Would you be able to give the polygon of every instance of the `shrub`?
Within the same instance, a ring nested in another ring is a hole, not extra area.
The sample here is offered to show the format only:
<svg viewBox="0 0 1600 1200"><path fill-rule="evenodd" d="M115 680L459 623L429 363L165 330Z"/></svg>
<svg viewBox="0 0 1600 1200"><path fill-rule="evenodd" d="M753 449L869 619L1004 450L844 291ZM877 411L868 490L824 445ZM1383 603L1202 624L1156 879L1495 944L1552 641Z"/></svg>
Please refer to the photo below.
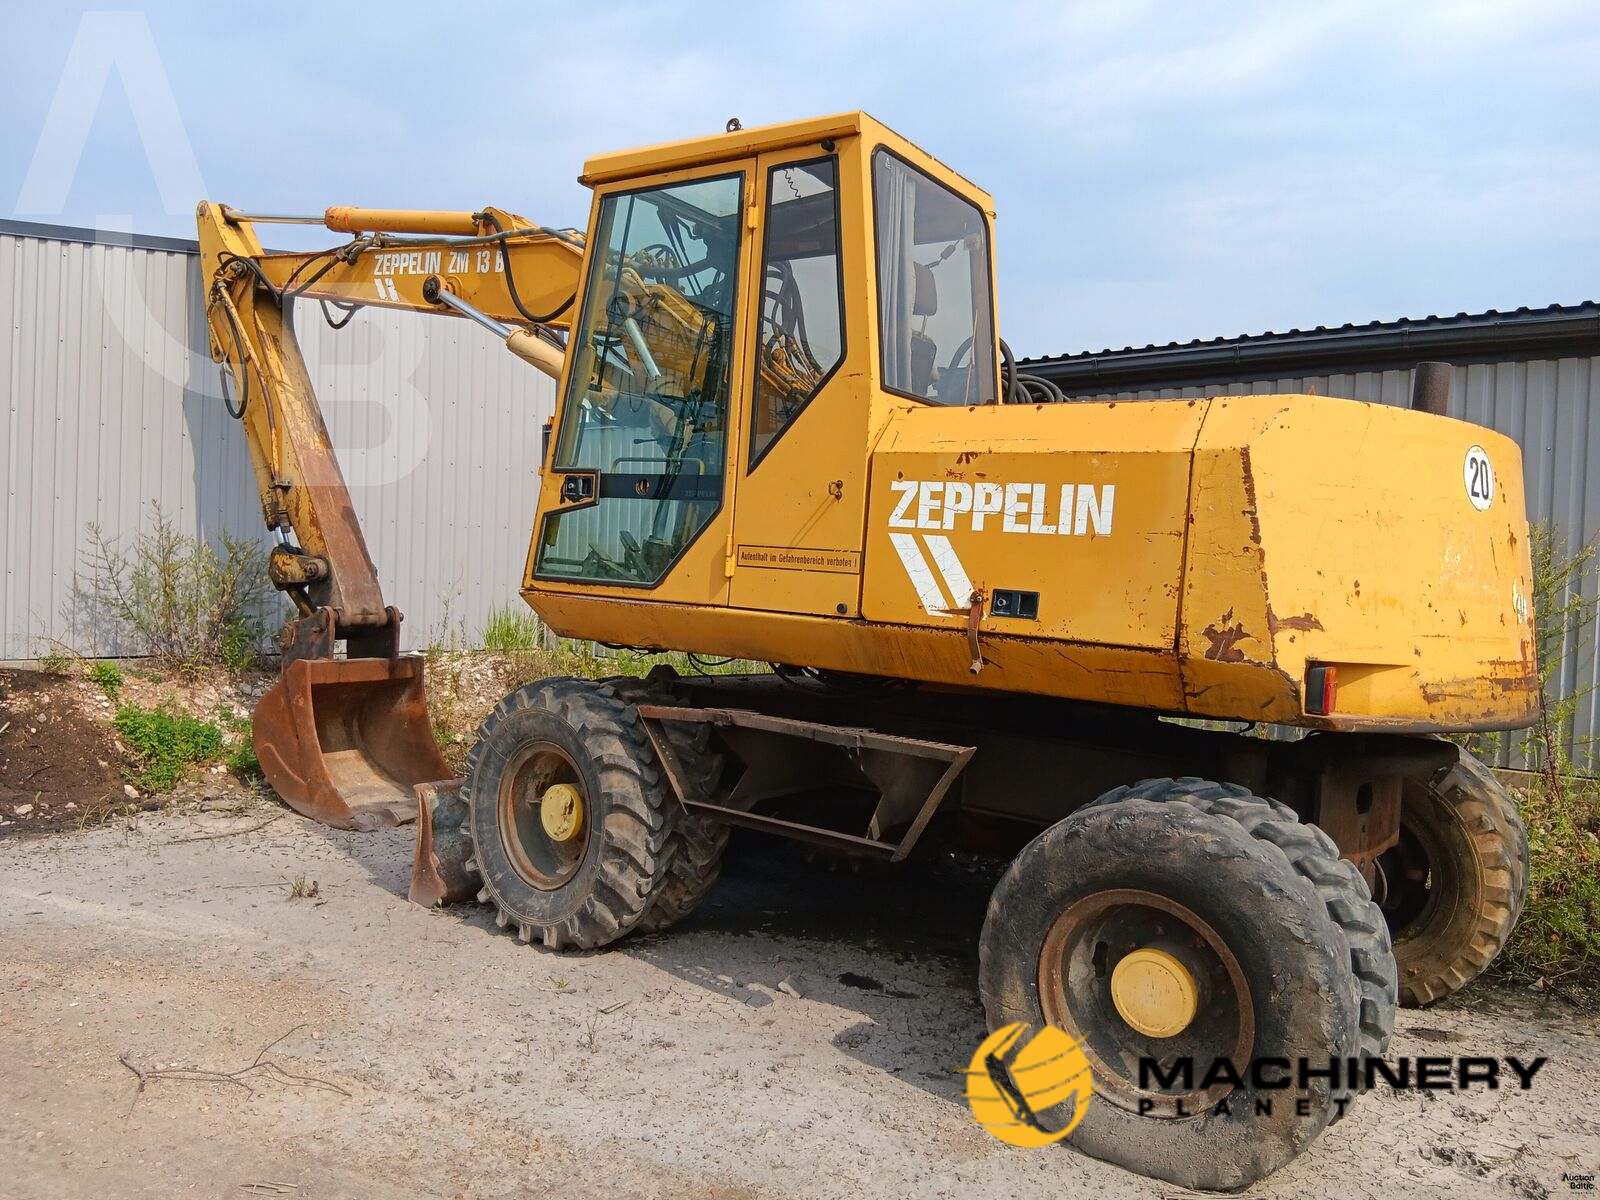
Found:
<svg viewBox="0 0 1600 1200"><path fill-rule="evenodd" d="M69 670L73 661L72 656L58 649L51 649L36 660L41 671L51 674L62 675L66 674Z"/></svg>
<svg viewBox="0 0 1600 1200"><path fill-rule="evenodd" d="M1571 725L1586 688L1578 686L1562 691L1565 666L1576 657L1592 637L1597 601L1590 593L1600 565L1600 535L1596 535L1569 551L1560 530L1550 522L1540 522L1531 529L1530 551L1533 570L1536 649L1542 687L1540 719L1523 751L1552 775L1567 770L1569 756L1588 766L1593 753L1588 739L1577 736ZM1565 741L1571 732L1571 755Z"/></svg>
<svg viewBox="0 0 1600 1200"><path fill-rule="evenodd" d="M1549 987L1581 1001L1600 1002L1600 780L1568 777L1554 790L1542 774L1534 777L1520 803L1530 842L1530 884L1527 904L1504 955L1507 967L1519 977L1541 980Z"/></svg>
<svg viewBox="0 0 1600 1200"><path fill-rule="evenodd" d="M111 700L116 700L125 681L123 673L116 664L108 661L100 661L91 665L86 672L87 679L100 687Z"/></svg>
<svg viewBox="0 0 1600 1200"><path fill-rule="evenodd" d="M147 529L135 534L126 549L94 522L87 526L88 549L83 554L75 595L94 621L106 625L129 650L150 655L169 668L190 674L208 666L243 667L252 660L263 629L260 616L274 592L265 572L265 554L259 544L223 534L217 547L180 533L157 503Z"/></svg>
<svg viewBox="0 0 1600 1200"><path fill-rule="evenodd" d="M1541 686L1538 722L1514 743L1535 770L1518 802L1529 835L1530 875L1528 902L1505 951L1504 962L1510 972L1585 1002L1600 1002L1600 780L1582 777L1595 766L1592 742L1576 732L1574 718L1585 689L1580 686L1563 689L1567 666L1592 637L1596 603L1591 590L1600 561L1600 537L1594 537L1570 550L1557 527L1544 521L1532 527L1530 549L1533 569L1536 648Z"/></svg>
<svg viewBox="0 0 1600 1200"><path fill-rule="evenodd" d="M145 792L164 792L176 785L192 767L217 760L223 749L223 734L215 724L167 708L147 709L128 703L118 710L114 723L123 740L135 758L136 768L128 774L131 782Z"/></svg>

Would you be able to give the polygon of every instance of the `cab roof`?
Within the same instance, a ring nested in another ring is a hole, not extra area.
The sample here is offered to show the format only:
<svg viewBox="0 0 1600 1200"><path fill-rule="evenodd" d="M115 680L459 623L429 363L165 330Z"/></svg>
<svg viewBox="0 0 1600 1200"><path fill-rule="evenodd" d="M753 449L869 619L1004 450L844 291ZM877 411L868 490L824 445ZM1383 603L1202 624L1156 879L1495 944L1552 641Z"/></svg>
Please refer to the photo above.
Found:
<svg viewBox="0 0 1600 1200"><path fill-rule="evenodd" d="M989 194L871 116L860 110L733 131L598 155L587 159L579 182L591 186L748 157L793 146L813 144L824 139L857 136L884 143L911 160L926 160L960 181L992 213L994 204Z"/></svg>

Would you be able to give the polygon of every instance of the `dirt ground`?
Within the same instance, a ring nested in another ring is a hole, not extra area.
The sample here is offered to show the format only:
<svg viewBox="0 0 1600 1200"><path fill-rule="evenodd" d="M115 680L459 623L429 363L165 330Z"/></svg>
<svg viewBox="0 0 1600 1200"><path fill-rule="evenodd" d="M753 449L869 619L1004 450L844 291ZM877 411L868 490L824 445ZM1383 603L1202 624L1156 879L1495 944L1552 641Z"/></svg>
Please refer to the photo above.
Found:
<svg viewBox="0 0 1600 1200"><path fill-rule="evenodd" d="M125 797L121 755L107 726L94 720L64 682L42 673L0 670L0 827L16 825L43 831L77 826L85 813ZM88 684L70 689L86 693Z"/></svg>
<svg viewBox="0 0 1600 1200"><path fill-rule="evenodd" d="M115 700L76 669L62 674L0 667L0 842L138 818L138 813L176 805L191 807L237 802L251 793L218 764L195 772L171 794L155 796L142 793L127 781L130 756L111 721L120 703L172 708L212 721L224 712L248 712L273 677L257 671L186 681L170 679L148 668L129 667Z"/></svg>
<svg viewBox="0 0 1600 1200"><path fill-rule="evenodd" d="M976 938L992 876L948 858L885 876L821 875L786 848L745 840L707 905L681 929L584 956L557 956L499 931L485 908L424 912L404 900L413 835L405 829L359 834L328 830L265 803L242 815L160 813L88 831L0 842L0 1195L13 1199L277 1195L336 1198L587 1196L1170 1196L1180 1193L1061 1148L1013 1150L978 1129L961 1100L961 1069L985 1030L974 988ZM1534 1091L1400 1094L1381 1087L1295 1163L1253 1190L1261 1196L1546 1196L1566 1193L1562 1175L1600 1169L1600 1045L1593 1020L1540 996L1483 986L1449 1006L1401 1014L1395 1054L1548 1055ZM251 1065L271 1042L257 1068L229 1080L137 1079L134 1072L187 1067L230 1073Z"/></svg>

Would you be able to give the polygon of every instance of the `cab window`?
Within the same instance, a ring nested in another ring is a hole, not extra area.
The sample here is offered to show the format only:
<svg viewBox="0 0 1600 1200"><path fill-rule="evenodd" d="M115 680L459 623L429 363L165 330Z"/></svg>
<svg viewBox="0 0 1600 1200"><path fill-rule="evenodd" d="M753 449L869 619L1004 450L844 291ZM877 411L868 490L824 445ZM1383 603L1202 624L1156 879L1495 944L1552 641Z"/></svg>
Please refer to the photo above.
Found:
<svg viewBox="0 0 1600 1200"><path fill-rule="evenodd" d="M878 281L881 382L885 389L923 401L950 406L993 403L997 384L988 227L981 209L882 147L873 160Z"/></svg>
<svg viewBox="0 0 1600 1200"><path fill-rule="evenodd" d="M760 311L749 462L754 467L831 375L843 356L844 342L836 161L835 157L775 166L768 174Z"/></svg>
<svg viewBox="0 0 1600 1200"><path fill-rule="evenodd" d="M547 515L542 529L534 572L540 577L655 585L720 509L724 487L742 203L742 173L609 195L601 202L581 317L573 333L573 361L554 452L554 470L596 472L593 502Z"/></svg>

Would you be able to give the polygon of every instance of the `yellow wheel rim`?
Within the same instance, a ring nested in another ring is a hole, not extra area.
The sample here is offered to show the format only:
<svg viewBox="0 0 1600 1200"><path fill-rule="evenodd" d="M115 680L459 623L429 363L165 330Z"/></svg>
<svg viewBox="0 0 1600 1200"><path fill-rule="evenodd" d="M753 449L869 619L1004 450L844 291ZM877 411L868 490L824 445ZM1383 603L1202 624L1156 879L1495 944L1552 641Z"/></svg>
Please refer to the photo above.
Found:
<svg viewBox="0 0 1600 1200"><path fill-rule="evenodd" d="M540 800L540 817L543 829L550 839L557 842L567 842L576 836L583 823L583 807L581 795L574 786L564 783L556 783L547 788Z"/></svg>
<svg viewBox="0 0 1600 1200"><path fill-rule="evenodd" d="M1111 995L1117 1012L1127 1024L1139 1032L1154 1038L1170 1038L1186 1029L1195 1017L1198 1007L1197 990L1192 975L1176 957L1160 949L1142 948L1133 951L1120 960L1112 972Z"/></svg>

